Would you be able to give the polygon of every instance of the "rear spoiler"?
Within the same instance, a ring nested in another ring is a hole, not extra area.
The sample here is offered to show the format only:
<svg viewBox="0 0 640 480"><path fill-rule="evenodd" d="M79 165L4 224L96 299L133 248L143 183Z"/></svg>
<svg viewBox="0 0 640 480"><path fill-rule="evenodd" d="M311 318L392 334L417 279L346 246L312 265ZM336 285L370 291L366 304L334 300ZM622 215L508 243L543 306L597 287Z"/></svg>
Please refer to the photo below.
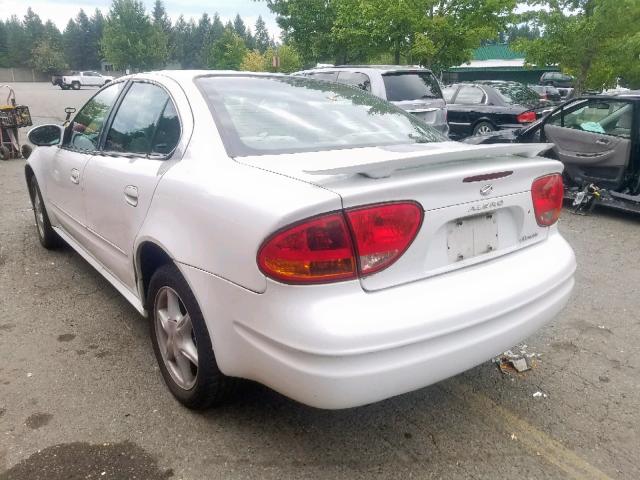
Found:
<svg viewBox="0 0 640 480"><path fill-rule="evenodd" d="M412 155L390 160L385 158L378 161L369 159L345 165L343 161L323 162L322 167L317 169L311 168L303 171L311 175L324 175L359 174L371 178L385 178L390 176L396 171L425 166L453 162L478 160L489 157L518 156L526 158L532 158L538 156L552 148L554 144L512 144L474 145L456 144L453 150L450 143L446 143L450 151L435 147L439 144L432 144L435 148L411 152Z"/></svg>

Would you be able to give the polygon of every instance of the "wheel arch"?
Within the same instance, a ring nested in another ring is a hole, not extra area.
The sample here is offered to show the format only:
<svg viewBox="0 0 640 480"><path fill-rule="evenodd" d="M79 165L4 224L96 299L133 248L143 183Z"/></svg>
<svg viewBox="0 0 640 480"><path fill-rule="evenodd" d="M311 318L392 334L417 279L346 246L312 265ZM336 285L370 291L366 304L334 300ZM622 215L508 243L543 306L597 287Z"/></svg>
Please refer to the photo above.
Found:
<svg viewBox="0 0 640 480"><path fill-rule="evenodd" d="M25 179L30 197L32 197L31 185L30 185L32 178L36 177L35 176L35 173L32 167L27 163L24 168Z"/></svg>
<svg viewBox="0 0 640 480"><path fill-rule="evenodd" d="M167 264L176 264L172 256L161 246L157 242L147 239L140 242L136 250L135 261L135 268L139 292L140 294L142 303L146 308L148 290L151 278L157 269Z"/></svg>

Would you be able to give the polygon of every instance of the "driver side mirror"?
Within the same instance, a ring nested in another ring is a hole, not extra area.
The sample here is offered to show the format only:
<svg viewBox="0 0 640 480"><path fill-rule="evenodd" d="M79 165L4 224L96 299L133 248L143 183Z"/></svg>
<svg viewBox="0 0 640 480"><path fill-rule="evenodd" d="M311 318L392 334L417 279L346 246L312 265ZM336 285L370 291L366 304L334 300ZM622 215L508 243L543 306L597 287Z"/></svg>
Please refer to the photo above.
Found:
<svg viewBox="0 0 640 480"><path fill-rule="evenodd" d="M30 130L28 134L28 139L31 144L38 146L52 146L59 145L63 139L64 128L59 125L49 124L36 127Z"/></svg>

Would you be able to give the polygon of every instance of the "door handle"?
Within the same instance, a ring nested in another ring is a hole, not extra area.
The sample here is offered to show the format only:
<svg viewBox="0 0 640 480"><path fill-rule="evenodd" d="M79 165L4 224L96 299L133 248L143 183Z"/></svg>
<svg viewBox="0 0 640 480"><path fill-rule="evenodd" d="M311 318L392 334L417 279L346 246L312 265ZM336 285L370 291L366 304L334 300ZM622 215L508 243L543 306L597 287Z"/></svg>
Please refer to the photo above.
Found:
<svg viewBox="0 0 640 480"><path fill-rule="evenodd" d="M70 178L71 182L75 184L79 184L80 177L80 173L78 169L74 168L71 171Z"/></svg>
<svg viewBox="0 0 640 480"><path fill-rule="evenodd" d="M601 138L596 140L596 143L600 145L609 145L611 143L610 140L606 139L603 139Z"/></svg>
<svg viewBox="0 0 640 480"><path fill-rule="evenodd" d="M125 199L128 204L134 207L136 207L138 203L138 190L136 186L129 185L125 187L124 192Z"/></svg>

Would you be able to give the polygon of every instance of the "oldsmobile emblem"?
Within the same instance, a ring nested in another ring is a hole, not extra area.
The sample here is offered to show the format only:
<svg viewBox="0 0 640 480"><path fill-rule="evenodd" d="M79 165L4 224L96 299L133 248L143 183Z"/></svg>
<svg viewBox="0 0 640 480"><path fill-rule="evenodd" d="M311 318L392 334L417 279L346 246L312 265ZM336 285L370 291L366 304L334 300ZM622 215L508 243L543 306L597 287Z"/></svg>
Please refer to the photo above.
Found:
<svg viewBox="0 0 640 480"><path fill-rule="evenodd" d="M493 192L493 186L489 184L487 184L480 189L480 194L483 196L487 196Z"/></svg>

